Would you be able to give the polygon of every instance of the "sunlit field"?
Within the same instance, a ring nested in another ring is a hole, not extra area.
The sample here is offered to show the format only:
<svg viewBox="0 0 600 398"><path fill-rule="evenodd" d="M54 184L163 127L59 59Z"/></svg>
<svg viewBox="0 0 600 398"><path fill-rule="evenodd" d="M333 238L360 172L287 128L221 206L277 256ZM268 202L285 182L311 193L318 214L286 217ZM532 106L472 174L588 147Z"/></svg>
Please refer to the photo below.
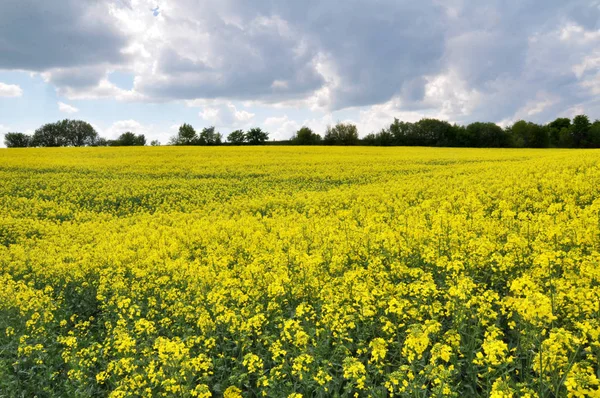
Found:
<svg viewBox="0 0 600 398"><path fill-rule="evenodd" d="M600 151L574 150L294 147L141 147L0 150L0 397L138 396L249 397L486 396L511 397L599 396L600 316Z"/></svg>

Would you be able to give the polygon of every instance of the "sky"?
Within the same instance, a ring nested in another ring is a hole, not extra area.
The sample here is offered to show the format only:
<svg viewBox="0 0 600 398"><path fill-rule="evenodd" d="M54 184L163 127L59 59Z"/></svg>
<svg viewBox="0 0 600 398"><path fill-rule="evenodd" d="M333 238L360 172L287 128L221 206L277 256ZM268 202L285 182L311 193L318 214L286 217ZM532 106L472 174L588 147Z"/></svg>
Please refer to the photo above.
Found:
<svg viewBox="0 0 600 398"><path fill-rule="evenodd" d="M87 120L107 139L129 131L166 143L182 123L190 123L197 129L214 125L223 133L257 126L269 131L271 139L286 139L304 125L322 134L328 124L354 122L362 136L388 126L395 117L406 122L432 117L462 124L482 120L507 125L521 119L542 123L586 112L592 120L600 117L600 0L419 0L52 0L2 0L0 19L0 135L15 131L30 133L43 124L66 118Z"/></svg>

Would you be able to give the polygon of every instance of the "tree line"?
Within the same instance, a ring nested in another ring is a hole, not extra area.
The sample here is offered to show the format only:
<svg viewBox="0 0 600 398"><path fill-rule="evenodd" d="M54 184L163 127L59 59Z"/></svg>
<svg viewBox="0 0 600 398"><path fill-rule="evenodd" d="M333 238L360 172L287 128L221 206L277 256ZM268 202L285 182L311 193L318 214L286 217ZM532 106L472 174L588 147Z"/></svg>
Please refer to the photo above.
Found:
<svg viewBox="0 0 600 398"><path fill-rule="evenodd" d="M4 142L8 148L25 147L69 147L98 146L142 146L146 145L146 139L143 134L137 135L131 132L126 132L122 134L115 140L108 140L99 136L95 129L87 122L80 120L72 120L66 119L52 123L45 124L36 130L32 135L16 132L5 133ZM158 143L153 141L152 146Z"/></svg>
<svg viewBox="0 0 600 398"><path fill-rule="evenodd" d="M356 125L349 123L338 123L333 126L328 126L322 136L307 127L302 127L288 140L274 142L269 140L269 133L258 127L252 128L247 131L236 130L228 134L226 138L212 126L197 131L189 124L185 123L179 127L178 133L169 140L168 145L262 145L267 144L294 145L360 145L385 146L484 147L545 148L551 147L564 148L600 148L600 120L592 121L584 114L572 118L560 118L543 125L522 120L503 128L494 123L476 122L464 126L432 118L425 118L415 122L406 122L395 119L388 127L360 138ZM108 146L143 146L147 143L144 134L137 135L131 132L125 132L114 140L108 140L99 136L93 127L85 121L65 119L57 122L43 125L31 135L16 132L6 133L4 141L8 148L23 147ZM150 145L160 145L159 141L151 141Z"/></svg>

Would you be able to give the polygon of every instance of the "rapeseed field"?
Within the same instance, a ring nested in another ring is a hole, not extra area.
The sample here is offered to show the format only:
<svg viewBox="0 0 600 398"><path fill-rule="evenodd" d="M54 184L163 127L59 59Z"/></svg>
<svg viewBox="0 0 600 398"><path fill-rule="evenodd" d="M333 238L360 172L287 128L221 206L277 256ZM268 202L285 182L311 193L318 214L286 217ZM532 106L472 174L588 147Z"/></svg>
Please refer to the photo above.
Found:
<svg viewBox="0 0 600 398"><path fill-rule="evenodd" d="M592 150L517 150L487 149L273 147L148 147L140 148L82 148L2 150L0 158L0 397L161 397L384 397L388 396L599 397L600 314L600 152Z"/></svg>

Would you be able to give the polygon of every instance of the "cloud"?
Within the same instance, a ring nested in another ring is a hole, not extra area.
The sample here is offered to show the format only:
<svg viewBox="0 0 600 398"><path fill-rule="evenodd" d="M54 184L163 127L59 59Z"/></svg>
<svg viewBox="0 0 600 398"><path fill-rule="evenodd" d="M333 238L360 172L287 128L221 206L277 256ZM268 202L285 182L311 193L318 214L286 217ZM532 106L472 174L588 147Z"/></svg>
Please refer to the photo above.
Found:
<svg viewBox="0 0 600 398"><path fill-rule="evenodd" d="M219 128L245 128L250 125L254 118L255 114L245 110L238 110L236 106L231 102L223 103L212 101L207 102L199 101L191 101L187 103L190 106L201 106L202 108L198 115L204 120Z"/></svg>
<svg viewBox="0 0 600 398"><path fill-rule="evenodd" d="M1 82L0 82L0 97L21 97L23 93L23 91L19 85L6 84Z"/></svg>
<svg viewBox="0 0 600 398"><path fill-rule="evenodd" d="M293 120L290 120L287 115L279 117L272 117L266 118L263 124L266 129L270 134L269 138L272 140L281 140L288 139L301 127L299 123Z"/></svg>
<svg viewBox="0 0 600 398"><path fill-rule="evenodd" d="M122 51L127 45L127 37L120 31L111 12L116 3L106 2L70 0L50 1L22 0L3 0L0 16L0 54L0 69L12 69L36 71L43 71L53 67L94 65L100 63L123 63L126 57Z"/></svg>
<svg viewBox="0 0 600 398"><path fill-rule="evenodd" d="M64 113L71 114L79 112L79 109L75 107L62 102L58 102L58 105L59 111Z"/></svg>
<svg viewBox="0 0 600 398"><path fill-rule="evenodd" d="M600 92L600 34L597 23L600 18L600 4L595 0L490 0L470 3L463 0L433 0L417 2L406 0L291 1L205 0L200 8L195 0L173 0L157 5L155 0L60 1L39 3L33 0L7 0L0 18L0 69L38 71L65 99L113 99L119 101L157 102L178 101L198 106L202 120L223 127L243 127L255 121L253 108L240 108L239 102L259 105L264 109L292 107L314 112L314 122L340 111L355 111L354 120L368 132L383 123L383 118L433 116L464 123L476 120L503 121L524 117L543 123L572 109L599 110L597 96ZM125 90L108 80L111 71L121 71L133 76L133 88ZM294 123L300 125L300 119L279 117L269 120L275 130L285 135Z"/></svg>

